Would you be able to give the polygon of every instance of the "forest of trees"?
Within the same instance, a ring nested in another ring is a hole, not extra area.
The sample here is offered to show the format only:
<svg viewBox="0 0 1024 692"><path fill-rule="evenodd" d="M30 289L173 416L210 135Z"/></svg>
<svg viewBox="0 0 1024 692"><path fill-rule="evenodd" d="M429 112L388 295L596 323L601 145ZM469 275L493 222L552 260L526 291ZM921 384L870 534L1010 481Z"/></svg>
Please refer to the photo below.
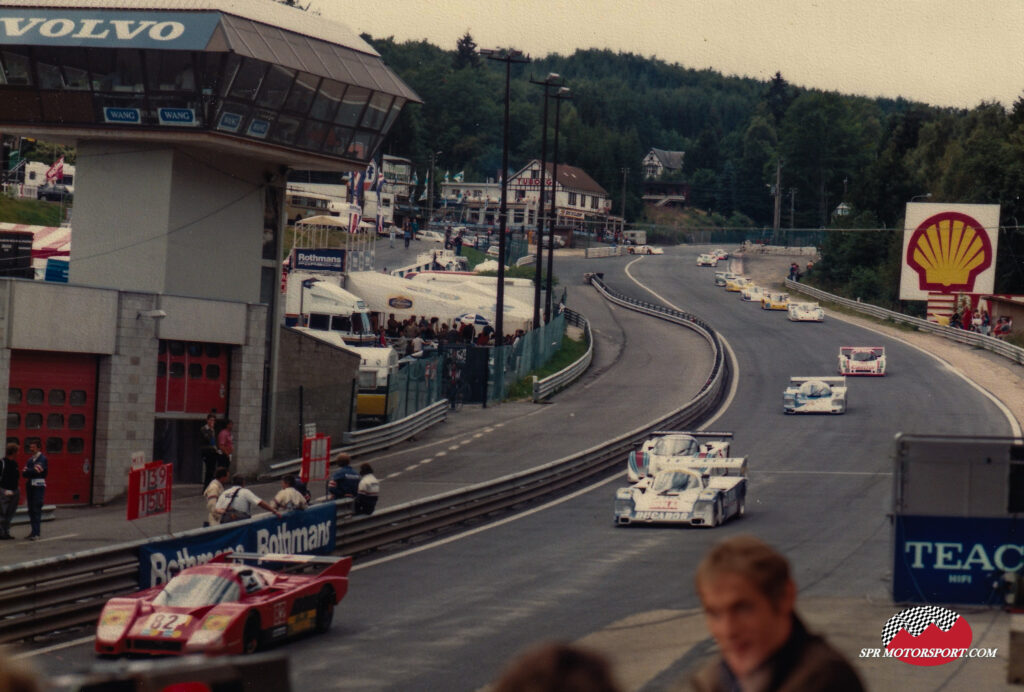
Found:
<svg viewBox="0 0 1024 692"><path fill-rule="evenodd" d="M903 205L916 196L930 194L929 202L1000 203L1002 223L996 291L1024 293L1024 271L1016 257L1024 255L1019 221L1024 215L1024 98L1008 110L999 103L982 103L970 110L940 108L899 99L873 99L793 86L780 73L767 82L687 68L636 55L591 49L564 56L552 54L512 68L510 135L510 164L513 169L540 155L542 89L528 82L558 72L572 91L572 101L562 104L559 161L583 168L610 193L619 214L623 168L629 169L626 211L628 221L643 221L639 162L651 147L685 151L683 178L690 186L692 206L758 229L772 224L776 167L781 164L783 226L797 228L876 229L880 232L828 232L814 280L825 287L882 304L894 304L901 237L891 229L902 228ZM413 158L423 177L431 152L440 151L439 170L466 170L466 180L497 178L500 168L505 64L480 58L468 31L451 51L423 42L402 42L363 36L423 99L423 106L407 106L384 146L384 152ZM851 208L845 217L832 214L841 201Z"/></svg>

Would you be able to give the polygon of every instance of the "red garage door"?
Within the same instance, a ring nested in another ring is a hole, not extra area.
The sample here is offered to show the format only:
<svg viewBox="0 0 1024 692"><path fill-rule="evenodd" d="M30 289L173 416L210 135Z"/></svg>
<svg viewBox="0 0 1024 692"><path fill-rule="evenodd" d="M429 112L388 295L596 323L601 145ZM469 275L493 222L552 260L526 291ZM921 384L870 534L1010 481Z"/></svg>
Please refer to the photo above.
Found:
<svg viewBox="0 0 1024 692"><path fill-rule="evenodd" d="M20 466L24 466L30 441L37 441L50 462L45 502L59 504L81 504L90 502L96 402L97 368L96 356L88 355L14 350L11 359L8 408L7 441L17 443L22 448L17 458Z"/></svg>
<svg viewBox="0 0 1024 692"><path fill-rule="evenodd" d="M230 347L222 344L168 340L160 340L159 347L155 411L159 413L169 412L208 413L212 410L222 413L226 411Z"/></svg>

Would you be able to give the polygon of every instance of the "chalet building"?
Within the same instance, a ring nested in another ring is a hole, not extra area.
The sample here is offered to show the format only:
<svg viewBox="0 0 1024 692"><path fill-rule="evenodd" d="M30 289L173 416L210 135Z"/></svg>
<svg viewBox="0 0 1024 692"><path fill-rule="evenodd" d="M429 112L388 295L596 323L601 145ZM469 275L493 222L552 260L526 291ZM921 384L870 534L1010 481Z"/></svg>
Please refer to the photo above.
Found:
<svg viewBox="0 0 1024 692"><path fill-rule="evenodd" d="M382 192L382 205L385 197L391 202L393 223L400 228L420 215L420 209L413 197L415 193L415 187L413 183L413 162L409 159L385 154L382 158L381 165L385 180Z"/></svg>
<svg viewBox="0 0 1024 692"><path fill-rule="evenodd" d="M441 183L441 193L435 204L435 215L444 222L457 224L496 227L500 225L499 213L500 209L500 183L490 181L481 183L452 181ZM510 193L508 199L508 228L515 230L526 230L536 225L535 208L531 207L524 201L516 201Z"/></svg>
<svg viewBox="0 0 1024 692"><path fill-rule="evenodd" d="M555 191L556 227L566 231L578 230L603 231L609 223L612 202L608 193L582 169L564 164L558 164ZM541 168L539 160L535 159L511 176L508 183L509 204L524 204L535 212L540 198ZM547 163L544 178L546 185L544 204L547 208L551 201L551 186L552 164Z"/></svg>
<svg viewBox="0 0 1024 692"><path fill-rule="evenodd" d="M646 205L662 207L684 206L688 197L688 186L681 178L684 156L683 151L670 151L652 148L642 160L643 182L643 199Z"/></svg>

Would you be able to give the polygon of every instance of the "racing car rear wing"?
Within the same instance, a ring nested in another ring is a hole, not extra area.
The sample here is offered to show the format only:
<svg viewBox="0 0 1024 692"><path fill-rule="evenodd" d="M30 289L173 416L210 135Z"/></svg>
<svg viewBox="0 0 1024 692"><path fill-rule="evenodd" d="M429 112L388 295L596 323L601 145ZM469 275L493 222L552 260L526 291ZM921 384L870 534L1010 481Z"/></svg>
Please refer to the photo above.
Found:
<svg viewBox="0 0 1024 692"><path fill-rule="evenodd" d="M239 552L231 552L218 555L210 562L220 562L253 565L284 573L298 573L318 571L322 576L336 576L343 577L347 575L351 568L351 557L319 556L315 555L271 553L262 554Z"/></svg>
<svg viewBox="0 0 1024 692"><path fill-rule="evenodd" d="M733 432L714 432L696 431L670 430L661 430L650 433L654 435L685 434L695 437L733 437Z"/></svg>
<svg viewBox="0 0 1024 692"><path fill-rule="evenodd" d="M860 351L870 351L884 356L885 348L881 346L840 346L840 353L845 355Z"/></svg>
<svg viewBox="0 0 1024 692"><path fill-rule="evenodd" d="M846 386L846 377L842 376L799 376L795 377L790 377L790 385L798 385L810 381L819 381L831 385Z"/></svg>
<svg viewBox="0 0 1024 692"><path fill-rule="evenodd" d="M747 476L748 457L700 459L691 458L676 460L669 460L659 463L654 471L659 472L678 470L690 470L711 476L722 476L743 477Z"/></svg>

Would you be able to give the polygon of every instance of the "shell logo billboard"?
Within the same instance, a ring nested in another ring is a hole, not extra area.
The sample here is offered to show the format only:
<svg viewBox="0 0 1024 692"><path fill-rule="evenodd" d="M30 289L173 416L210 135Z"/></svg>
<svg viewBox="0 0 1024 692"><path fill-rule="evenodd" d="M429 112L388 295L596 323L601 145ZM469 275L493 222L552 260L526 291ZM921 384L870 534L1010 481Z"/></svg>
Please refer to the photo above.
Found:
<svg viewBox="0 0 1024 692"><path fill-rule="evenodd" d="M994 288L995 263L998 239L999 205L952 205L929 203L909 203L906 210L900 300L928 300L928 293L992 293Z"/></svg>

